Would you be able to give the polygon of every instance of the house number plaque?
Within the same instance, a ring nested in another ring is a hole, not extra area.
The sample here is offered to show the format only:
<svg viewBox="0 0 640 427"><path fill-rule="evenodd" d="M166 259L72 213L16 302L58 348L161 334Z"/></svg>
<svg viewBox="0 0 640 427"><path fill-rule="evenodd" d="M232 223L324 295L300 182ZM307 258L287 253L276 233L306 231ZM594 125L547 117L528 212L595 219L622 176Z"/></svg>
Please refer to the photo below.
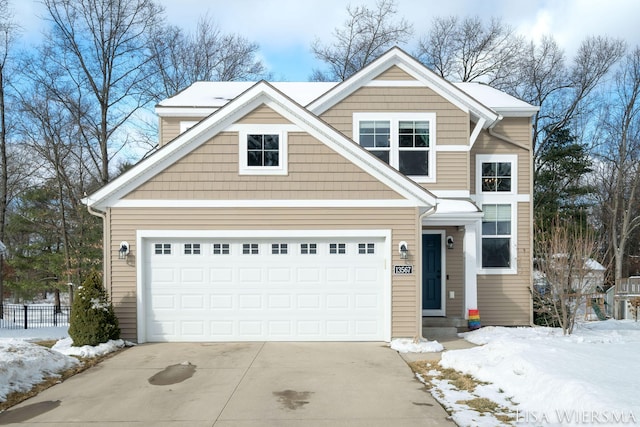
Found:
<svg viewBox="0 0 640 427"><path fill-rule="evenodd" d="M394 274L397 275L406 275L413 274L413 265L394 265Z"/></svg>

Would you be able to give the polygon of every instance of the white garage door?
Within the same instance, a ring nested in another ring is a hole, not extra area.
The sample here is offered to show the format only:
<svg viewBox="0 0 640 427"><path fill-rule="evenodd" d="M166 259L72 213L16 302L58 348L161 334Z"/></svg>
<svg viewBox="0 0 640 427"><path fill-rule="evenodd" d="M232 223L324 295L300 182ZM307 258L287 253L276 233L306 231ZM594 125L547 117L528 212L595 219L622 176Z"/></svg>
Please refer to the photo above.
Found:
<svg viewBox="0 0 640 427"><path fill-rule="evenodd" d="M228 238L224 239L144 239L145 252L144 307L146 341L334 341L349 340L372 341L388 339L389 307L385 276L385 237L315 238L287 239Z"/></svg>

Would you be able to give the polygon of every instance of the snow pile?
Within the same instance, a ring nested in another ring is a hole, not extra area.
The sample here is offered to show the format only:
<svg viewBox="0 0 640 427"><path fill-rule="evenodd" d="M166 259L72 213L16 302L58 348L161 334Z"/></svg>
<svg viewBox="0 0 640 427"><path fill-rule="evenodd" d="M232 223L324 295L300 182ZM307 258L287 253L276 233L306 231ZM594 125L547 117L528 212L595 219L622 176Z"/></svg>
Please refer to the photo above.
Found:
<svg viewBox="0 0 640 427"><path fill-rule="evenodd" d="M114 351L125 346L129 346L134 344L122 340L112 341L93 347L89 346L77 347L72 347L72 339L68 337L67 327L50 327L52 328L22 329L0 329L0 402L6 400L8 394L12 392L25 392L48 377L57 377L60 373L81 363L78 359L71 356L78 356L86 358L100 356ZM51 349L28 342L38 340L51 340L60 339Z"/></svg>
<svg viewBox="0 0 640 427"><path fill-rule="evenodd" d="M441 366L467 373L481 381L488 382L491 386L479 386L473 394L490 399L508 408L518 423L540 423L552 425L579 424L614 424L625 420L629 422L640 422L640 402L637 397L638 379L633 373L637 368L640 352L640 324L634 322L609 320L610 321L579 324L572 336L563 336L561 329L545 328L516 328L488 327L461 335L469 341L483 346L469 349L448 351L442 354ZM445 406L453 406L462 399L456 396L447 396L447 390L442 389L446 401ZM462 408L453 408L462 411L453 417L461 425L474 425L465 423Z"/></svg>
<svg viewBox="0 0 640 427"><path fill-rule="evenodd" d="M11 340L0 340L0 401L5 401L9 393L17 391L24 392L30 390L32 386L41 382L48 377L57 377L58 373L75 366L81 363L76 359L45 347L19 340L13 339Z"/></svg>
<svg viewBox="0 0 640 427"><path fill-rule="evenodd" d="M73 356L77 356L85 358L100 356L113 352L123 347L132 345L133 344L120 340L111 340L105 343L102 343L96 346L90 346L86 345L81 347L73 347L73 340L70 338L66 338L58 341L52 348L53 350L66 355Z"/></svg>
<svg viewBox="0 0 640 427"><path fill-rule="evenodd" d="M443 351L444 347L437 341L430 341L423 339L416 340L412 339L403 338L401 339L395 339L391 341L390 346L392 349L397 351L401 353L424 353L439 352Z"/></svg>

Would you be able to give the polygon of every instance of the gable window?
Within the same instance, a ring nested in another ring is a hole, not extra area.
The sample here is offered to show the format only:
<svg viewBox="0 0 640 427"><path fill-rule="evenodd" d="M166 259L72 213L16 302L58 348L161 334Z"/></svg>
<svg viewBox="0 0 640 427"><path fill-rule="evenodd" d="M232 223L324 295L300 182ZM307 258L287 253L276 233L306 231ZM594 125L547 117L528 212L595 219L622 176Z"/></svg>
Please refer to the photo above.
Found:
<svg viewBox="0 0 640 427"><path fill-rule="evenodd" d="M243 128L239 133L239 173L246 175L287 175L287 133L275 125L256 125Z"/></svg>
<svg viewBox="0 0 640 427"><path fill-rule="evenodd" d="M402 173L420 182L435 182L435 113L354 113L354 137L359 144L381 160L395 168Z"/></svg>
<svg viewBox="0 0 640 427"><path fill-rule="evenodd" d="M507 204L486 204L482 206L484 214L482 222L482 268L511 268L511 264L512 252L511 254L512 232L511 205Z"/></svg>

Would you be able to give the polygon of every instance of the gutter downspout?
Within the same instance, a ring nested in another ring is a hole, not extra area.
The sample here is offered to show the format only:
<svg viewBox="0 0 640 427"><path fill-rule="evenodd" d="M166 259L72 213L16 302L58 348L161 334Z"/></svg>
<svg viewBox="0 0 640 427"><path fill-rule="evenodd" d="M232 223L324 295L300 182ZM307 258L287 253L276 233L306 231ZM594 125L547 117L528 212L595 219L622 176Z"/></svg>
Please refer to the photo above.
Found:
<svg viewBox="0 0 640 427"><path fill-rule="evenodd" d="M423 334L422 315L421 300L422 302L422 267L419 270L419 280L418 317L417 315L418 323L418 328L419 334L417 334L415 340L416 342L424 338ZM436 204L419 215L418 219L419 227L419 235L417 241L420 242L419 245L421 245L421 241L423 223L423 219L436 213L437 209L437 200ZM421 252L422 250L421 246L420 248Z"/></svg>
<svg viewBox="0 0 640 427"><path fill-rule="evenodd" d="M107 247L107 239L106 232L107 234L106 219L106 212L95 210L89 205L89 201L87 199L87 209L90 214L94 216L102 218L103 228L103 286L106 290L107 268L107 262L108 258ZM110 299L112 294L112 290L110 287L109 292Z"/></svg>

